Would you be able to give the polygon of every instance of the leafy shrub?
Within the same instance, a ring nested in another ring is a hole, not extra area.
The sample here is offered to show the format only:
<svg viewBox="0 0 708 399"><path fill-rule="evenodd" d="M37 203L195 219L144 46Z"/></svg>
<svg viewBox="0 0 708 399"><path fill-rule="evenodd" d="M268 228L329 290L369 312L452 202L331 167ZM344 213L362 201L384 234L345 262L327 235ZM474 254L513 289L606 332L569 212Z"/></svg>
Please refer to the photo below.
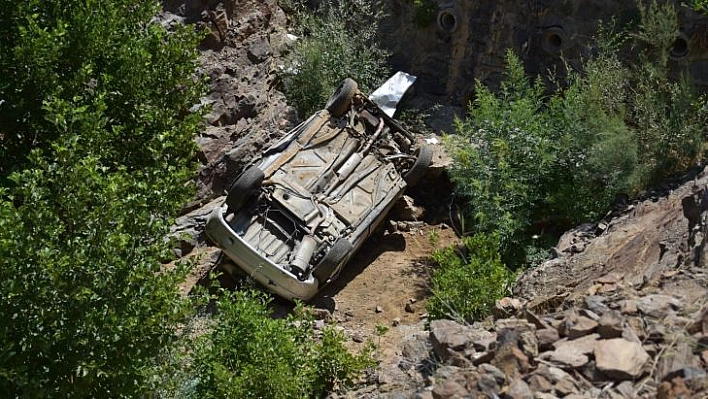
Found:
<svg viewBox="0 0 708 399"><path fill-rule="evenodd" d="M499 239L497 235L480 234L463 238L463 247L459 248L454 246L435 251L432 258L439 264L434 272L431 281L431 297L427 305L428 312L433 319L447 318L454 319L464 322L471 322L483 318L489 314L493 308L496 300L504 297L513 281L513 275L502 262L498 251L499 245Z"/></svg>
<svg viewBox="0 0 708 399"><path fill-rule="evenodd" d="M673 82L669 77L669 52L679 32L678 18L673 5L652 1L648 6L640 6L641 18L638 32L633 35L644 48L632 75L632 90L629 103L630 117L629 124L636 130L640 143L641 163L651 170L651 177L653 181L681 172L696 164L702 159L708 118L708 108L697 97L694 89L685 77Z"/></svg>
<svg viewBox="0 0 708 399"><path fill-rule="evenodd" d="M703 156L708 108L695 94L685 80L676 82L669 79L668 52L677 32L676 15L671 7L653 2L643 9L639 32L632 36L645 43L640 55L634 64L624 64L618 56L619 47L628 34L602 33L584 64L582 73L569 71L565 86L549 95L541 81L528 79L519 58L509 51L503 82L497 94L478 83L476 87L476 98L466 119L457 121L457 134L445 138L454 160L451 176L458 192L467 199L467 214L475 231L500 233L503 259L515 267L526 263L524 251L534 235L550 235L550 239L573 225L597 218L604 213L618 194L632 195L664 178L699 163Z"/></svg>
<svg viewBox="0 0 708 399"><path fill-rule="evenodd" d="M432 0L413 0L414 12L414 21L417 26L421 27L425 27L429 25L434 22L435 18L436 3Z"/></svg>
<svg viewBox="0 0 708 399"><path fill-rule="evenodd" d="M162 349L174 340L175 328L189 311L189 303L177 292L177 282L185 274L185 266L163 271L159 262L170 257L170 245L163 240L176 213L193 192L188 183L193 173L194 137L202 117L187 110L199 100L203 86L194 82L198 37L186 27L170 32L152 20L160 7L156 1L119 0L108 2L85 0L68 2L32 0L20 2L2 1L0 9L0 137L0 317L8 322L0 323L0 391L10 397L137 397L150 390L147 372Z"/></svg>
<svg viewBox="0 0 708 399"><path fill-rule="evenodd" d="M378 3L365 0L341 1L325 0L314 13L305 8L295 8L296 33L301 36L297 42L281 75L285 94L301 115L306 116L323 107L329 97L340 82L347 77L353 78L364 93L374 89L387 78L389 73L387 63L388 53L379 46L377 29L378 24L383 16Z"/></svg>
<svg viewBox="0 0 708 399"><path fill-rule="evenodd" d="M320 341L315 340L310 318L303 308L284 319L272 319L265 295L254 291L238 292L226 292L218 301L218 314L213 323L213 330L198 340L194 353L194 373L199 379L196 389L197 397L212 398L236 397L241 398L298 398L321 397L333 389L351 384L354 378L365 368L374 365L368 350L354 356L345 349L343 335L332 328L326 328Z"/></svg>

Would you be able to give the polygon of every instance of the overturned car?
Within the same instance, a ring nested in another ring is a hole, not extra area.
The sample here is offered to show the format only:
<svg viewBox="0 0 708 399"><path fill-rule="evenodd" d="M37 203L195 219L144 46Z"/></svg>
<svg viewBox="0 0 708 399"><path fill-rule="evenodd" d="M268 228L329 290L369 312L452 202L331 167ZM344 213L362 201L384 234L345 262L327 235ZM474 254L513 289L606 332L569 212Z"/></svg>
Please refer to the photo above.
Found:
<svg viewBox="0 0 708 399"><path fill-rule="evenodd" d="M309 300L338 276L347 261L384 219L392 206L403 194L407 187L416 183L425 173L432 161L431 147L416 145L414 136L358 90L356 82L346 78L327 102L325 109L317 112L291 131L242 172L232 185L223 204L212 212L207 221L206 232L210 239L245 272L272 292L287 299Z"/></svg>

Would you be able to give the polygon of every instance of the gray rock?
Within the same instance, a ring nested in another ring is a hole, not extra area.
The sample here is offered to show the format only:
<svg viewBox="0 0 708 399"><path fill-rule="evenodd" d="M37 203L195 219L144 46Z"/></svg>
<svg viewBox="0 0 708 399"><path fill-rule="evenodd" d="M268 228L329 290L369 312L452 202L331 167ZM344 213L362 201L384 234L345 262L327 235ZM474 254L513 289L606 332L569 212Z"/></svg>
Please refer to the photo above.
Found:
<svg viewBox="0 0 708 399"><path fill-rule="evenodd" d="M545 351L551 349L553 344L560 339L557 329L551 327L542 329L536 331L536 335L539 349L541 351Z"/></svg>
<svg viewBox="0 0 708 399"><path fill-rule="evenodd" d="M577 320L573 324L568 327L567 332L567 336L571 339L578 338L590 334L595 331L598 325L596 321L589 318L585 316L578 316Z"/></svg>
<svg viewBox="0 0 708 399"><path fill-rule="evenodd" d="M640 298L637 302L637 309L646 315L657 318L663 318L680 307L680 301L672 296L660 294L653 294Z"/></svg>
<svg viewBox="0 0 708 399"><path fill-rule="evenodd" d="M430 322L430 339L434 350L437 356L444 360L449 357L449 350L453 350L463 349L470 344L470 339L467 334L468 328L454 321L441 319Z"/></svg>
<svg viewBox="0 0 708 399"><path fill-rule="evenodd" d="M556 350L563 349L570 347L579 352L585 355L589 355L593 352L595 344L600 337L600 335L596 333L587 335L577 339L571 340L566 339L555 342L553 346Z"/></svg>
<svg viewBox="0 0 708 399"><path fill-rule="evenodd" d="M624 320L620 312L615 310L603 313L598 322L598 332L602 338L607 339L618 338L622 336L623 329L622 324Z"/></svg>
<svg viewBox="0 0 708 399"><path fill-rule="evenodd" d="M552 351L542 353L539 357L541 359L550 362L559 367L566 369L573 369L582 367L589 362L589 358L578 349L571 345L566 345Z"/></svg>
<svg viewBox="0 0 708 399"><path fill-rule="evenodd" d="M411 339L406 340L403 344L402 353L403 358L398 366L405 370L416 367L426 361L430 355L430 349L426 339L423 337L416 336Z"/></svg>
<svg viewBox="0 0 708 399"><path fill-rule="evenodd" d="M480 371L492 376L499 385L505 384L506 380L506 376L501 370L494 366L490 364L483 364L478 367Z"/></svg>
<svg viewBox="0 0 708 399"><path fill-rule="evenodd" d="M594 348L594 352L597 368L609 377L622 380L638 378L643 372L644 366L650 358L640 343L634 342L621 338L614 339L597 341Z"/></svg>
<svg viewBox="0 0 708 399"><path fill-rule="evenodd" d="M601 315L610 310L605 303L605 297L597 295L590 295L585 297L584 298L584 306L589 310L599 315Z"/></svg>
<svg viewBox="0 0 708 399"><path fill-rule="evenodd" d="M677 376L684 376L684 370L693 367L693 354L691 349L686 342L679 342L676 346L668 347L659 360L658 365L657 375L661 381L665 381L670 380Z"/></svg>
<svg viewBox="0 0 708 399"><path fill-rule="evenodd" d="M534 396L532 391L528 384L521 379L517 379L512 381L507 390L506 395L509 399L533 399Z"/></svg>
<svg viewBox="0 0 708 399"><path fill-rule="evenodd" d="M432 391L432 395L434 399L449 399L467 397L468 395L468 390L457 382L450 380L444 380L441 384L437 384Z"/></svg>

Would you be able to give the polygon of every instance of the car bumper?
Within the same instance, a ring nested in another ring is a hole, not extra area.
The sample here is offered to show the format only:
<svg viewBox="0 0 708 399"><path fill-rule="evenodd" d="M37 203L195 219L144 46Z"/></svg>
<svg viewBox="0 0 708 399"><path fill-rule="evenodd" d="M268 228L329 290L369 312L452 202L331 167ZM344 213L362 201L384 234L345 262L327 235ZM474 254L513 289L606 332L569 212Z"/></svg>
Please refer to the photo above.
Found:
<svg viewBox="0 0 708 399"><path fill-rule="evenodd" d="M260 254L237 234L233 230L225 219L226 206L222 205L212 211L207 220L206 233L211 240L231 259L252 278L274 293L289 300L308 300L317 294L319 287L318 281L313 277L303 281L299 280L296 276L286 271Z"/></svg>

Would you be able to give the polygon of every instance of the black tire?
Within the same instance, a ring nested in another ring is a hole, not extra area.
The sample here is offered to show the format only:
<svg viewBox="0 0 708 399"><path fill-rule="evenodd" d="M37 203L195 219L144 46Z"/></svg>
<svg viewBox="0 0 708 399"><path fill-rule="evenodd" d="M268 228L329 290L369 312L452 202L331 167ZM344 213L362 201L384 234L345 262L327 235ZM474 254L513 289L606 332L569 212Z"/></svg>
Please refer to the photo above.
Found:
<svg viewBox="0 0 708 399"><path fill-rule="evenodd" d="M409 187L415 186L427 172L432 162L433 155L433 151L431 147L426 145L423 145L416 150L416 159L410 170L404 174L404 179Z"/></svg>
<svg viewBox="0 0 708 399"><path fill-rule="evenodd" d="M239 210L261 185L264 179L264 172L256 166L251 166L242 173L232 185L229 191L225 201L229 209L234 212Z"/></svg>
<svg viewBox="0 0 708 399"><path fill-rule="evenodd" d="M358 89L358 85L352 78L345 78L340 84L327 102L325 107L330 113L334 117L338 118L344 115L349 108L352 100Z"/></svg>
<svg viewBox="0 0 708 399"><path fill-rule="evenodd" d="M353 249L351 242L343 238L339 238L333 245L313 271L313 275L318 281L320 287L327 283L327 282L337 267Z"/></svg>

